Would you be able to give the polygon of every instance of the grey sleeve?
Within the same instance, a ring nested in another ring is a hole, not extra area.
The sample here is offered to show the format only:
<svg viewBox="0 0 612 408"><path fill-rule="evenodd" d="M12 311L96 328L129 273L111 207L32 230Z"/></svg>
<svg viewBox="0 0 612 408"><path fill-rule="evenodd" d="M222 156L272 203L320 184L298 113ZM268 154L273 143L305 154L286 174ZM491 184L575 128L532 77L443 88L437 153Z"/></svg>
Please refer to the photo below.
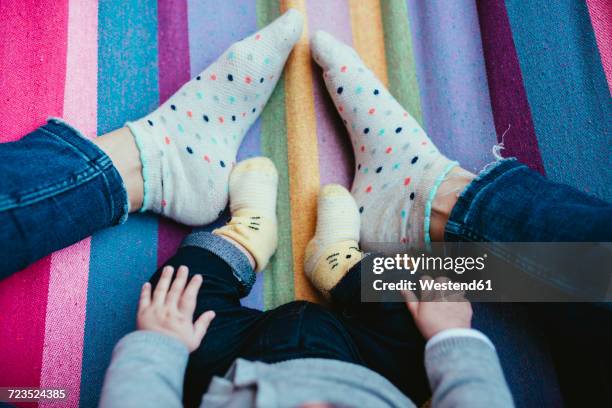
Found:
<svg viewBox="0 0 612 408"><path fill-rule="evenodd" d="M102 390L100 404L100 408L145 407L162 407L167 408L182 407L182 397L184 376L189 354L187 348L178 340L162 334L150 331L135 331L122 338L114 348L110 365L106 373L104 384Z"/></svg>
<svg viewBox="0 0 612 408"><path fill-rule="evenodd" d="M432 407L441 408L462 407L479 408L514 407L513 400L505 379L497 354L493 347L483 340L471 337L450 337L436 343L426 349L425 362L426 368L433 394L432 401Z"/></svg>

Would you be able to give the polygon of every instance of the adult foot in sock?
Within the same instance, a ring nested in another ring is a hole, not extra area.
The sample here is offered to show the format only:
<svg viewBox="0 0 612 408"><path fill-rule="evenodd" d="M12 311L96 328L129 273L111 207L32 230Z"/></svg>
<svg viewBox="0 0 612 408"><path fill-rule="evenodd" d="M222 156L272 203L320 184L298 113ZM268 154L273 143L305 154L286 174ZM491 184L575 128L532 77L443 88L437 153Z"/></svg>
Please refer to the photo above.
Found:
<svg viewBox="0 0 612 408"><path fill-rule="evenodd" d="M256 271L262 271L277 248L277 229L276 206L278 179L278 173L272 161L264 157L257 157L240 162L231 173L229 183L230 206L231 218L226 225L212 232L217 235L229 239L232 243L236 243L253 258Z"/></svg>
<svg viewBox="0 0 612 408"><path fill-rule="evenodd" d="M142 210L151 210L188 225L205 225L215 220L227 204L229 174L235 163L236 153L247 131L260 114L281 75L284 64L293 46L300 37L302 29L302 16L295 10L290 10L271 24L247 38L234 44L203 72L187 83L154 112L139 120L127 124L135 138L143 167L144 195Z"/></svg>
<svg viewBox="0 0 612 408"><path fill-rule="evenodd" d="M334 184L323 186L320 192L318 200L317 221L315 235L307 246L305 254L305 273L312 283L324 296L329 297L329 291L337 284L353 265L363 258L358 244L359 236L360 216L354 199L344 187Z"/></svg>
<svg viewBox="0 0 612 408"><path fill-rule="evenodd" d="M411 247L424 247L430 241L429 227L433 201L439 186L458 163L451 161L441 154L420 126L394 98L375 75L367 68L354 50L326 33L319 31L313 37L311 42L314 59L323 69L324 80L335 105L349 132L355 156L356 167L352 190L361 214L361 244L366 250L369 243L404 243Z"/></svg>

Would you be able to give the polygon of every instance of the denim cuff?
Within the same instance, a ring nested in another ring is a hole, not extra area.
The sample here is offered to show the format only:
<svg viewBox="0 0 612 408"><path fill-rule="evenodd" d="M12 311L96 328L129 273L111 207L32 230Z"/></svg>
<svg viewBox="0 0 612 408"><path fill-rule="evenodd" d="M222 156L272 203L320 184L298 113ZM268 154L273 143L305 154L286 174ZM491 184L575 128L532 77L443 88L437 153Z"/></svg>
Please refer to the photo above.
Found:
<svg viewBox="0 0 612 408"><path fill-rule="evenodd" d="M451 242L461 240L461 241L468 240L477 242L482 241L482 238L466 227L471 211L481 192L488 187L504 174L519 167L527 167L514 158L507 158L491 164L484 169L465 189L459 197L450 215L445 228L445 241Z"/></svg>
<svg viewBox="0 0 612 408"><path fill-rule="evenodd" d="M59 118L49 118L47 123L39 129L62 140L74 150L78 152L82 157L94 171L103 177L107 190L105 195L108 200L108 206L110 210L110 223L115 225L124 223L127 219L129 211L129 205L126 188L121 177L110 158L99 148L77 130Z"/></svg>
<svg viewBox="0 0 612 408"><path fill-rule="evenodd" d="M188 235L182 242L181 247L192 246L202 248L216 255L228 264L232 270L233 274L240 283L247 294L250 291L256 280L256 275L245 254L234 245L228 241L216 235L209 232L195 232Z"/></svg>

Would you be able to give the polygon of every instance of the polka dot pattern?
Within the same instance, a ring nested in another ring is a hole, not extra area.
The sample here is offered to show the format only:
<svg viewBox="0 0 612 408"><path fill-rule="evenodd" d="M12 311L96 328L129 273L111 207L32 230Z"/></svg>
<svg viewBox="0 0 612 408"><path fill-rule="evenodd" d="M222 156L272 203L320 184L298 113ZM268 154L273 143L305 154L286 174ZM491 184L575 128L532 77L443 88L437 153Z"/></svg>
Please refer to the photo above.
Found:
<svg viewBox="0 0 612 408"><path fill-rule="evenodd" d="M362 214L362 240L372 242L404 242L410 245L422 245L425 238L424 229L425 209L430 190L440 175L451 162L439 153L420 126L393 97L371 71L367 69L354 50L325 33L317 33L313 39L313 54L324 72L324 80L340 116L346 125L355 151L356 169L352 192ZM346 92L351 88L355 92Z"/></svg>
<svg viewBox="0 0 612 408"><path fill-rule="evenodd" d="M180 222L190 225L202 225L212 222L226 205L229 174L235 162L237 151L245 134L257 119L275 87L289 53L301 34L302 19L298 12L289 11L268 26L245 39L234 44L216 61L186 84L155 111L138 121L128 124L137 139L143 159L143 174L145 182L145 196L142 208L164 214ZM171 213L180 208L180 213Z"/></svg>

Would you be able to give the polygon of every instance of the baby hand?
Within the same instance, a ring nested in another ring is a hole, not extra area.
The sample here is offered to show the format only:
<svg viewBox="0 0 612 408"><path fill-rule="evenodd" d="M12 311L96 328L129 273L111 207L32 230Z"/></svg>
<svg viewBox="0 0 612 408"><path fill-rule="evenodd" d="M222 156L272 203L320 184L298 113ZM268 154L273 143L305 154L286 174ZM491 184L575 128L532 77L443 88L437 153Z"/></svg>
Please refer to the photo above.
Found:
<svg viewBox="0 0 612 408"><path fill-rule="evenodd" d="M422 292L420 301L412 291L403 291L403 295L409 310L412 315L419 330L426 340L428 340L438 333L444 330L454 328L471 328L472 309L470 304L465 298L463 292L449 292L431 290ZM436 282L443 282L449 280L446 278L437 278ZM428 276L424 276L422 279L433 280Z"/></svg>
<svg viewBox="0 0 612 408"><path fill-rule="evenodd" d="M158 332L180 340L191 352L198 348L205 335L208 328L215 315L214 311L208 311L204 313L193 323L197 295L202 283L202 275L195 275L187 285L188 271L187 266L179 266L175 281L170 285L174 271L174 267L166 266L163 271L151 298L151 284L148 282L143 285L140 298L137 317L137 326L139 330L148 330Z"/></svg>

